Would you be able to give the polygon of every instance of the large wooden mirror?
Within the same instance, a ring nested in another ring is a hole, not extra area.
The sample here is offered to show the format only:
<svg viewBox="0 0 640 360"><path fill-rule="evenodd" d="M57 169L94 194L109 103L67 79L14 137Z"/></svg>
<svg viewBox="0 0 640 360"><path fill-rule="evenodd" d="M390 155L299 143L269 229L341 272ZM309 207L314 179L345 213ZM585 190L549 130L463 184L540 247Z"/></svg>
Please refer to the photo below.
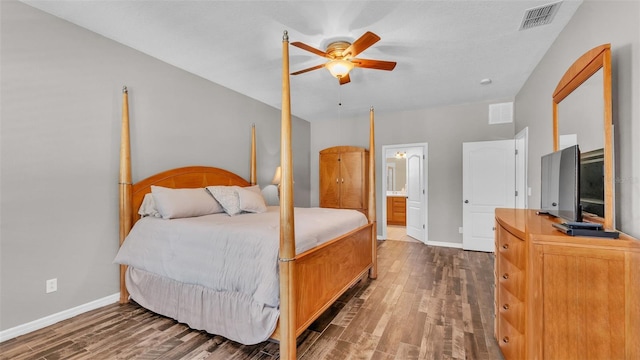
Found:
<svg viewBox="0 0 640 360"><path fill-rule="evenodd" d="M561 149L561 138L572 136L574 142L580 146L581 151L587 158L591 156L602 156L603 180L603 212L601 217L589 216L584 219L602 222L607 229L615 229L613 161L612 89L611 76L611 55L610 44L604 44L590 50L575 61L569 68L559 82L553 94L553 136L554 152ZM591 160L583 158L585 163Z"/></svg>

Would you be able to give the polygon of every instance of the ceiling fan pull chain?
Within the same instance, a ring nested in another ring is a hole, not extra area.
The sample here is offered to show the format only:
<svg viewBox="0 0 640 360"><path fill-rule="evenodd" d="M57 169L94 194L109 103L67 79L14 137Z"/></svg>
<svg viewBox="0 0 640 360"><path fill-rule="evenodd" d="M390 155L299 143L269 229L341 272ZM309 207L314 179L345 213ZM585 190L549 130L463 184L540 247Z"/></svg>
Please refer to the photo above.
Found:
<svg viewBox="0 0 640 360"><path fill-rule="evenodd" d="M338 98L339 96L338 106L339 122L341 125L342 115L342 95L341 86L339 86L338 89ZM342 131L339 132L342 133Z"/></svg>

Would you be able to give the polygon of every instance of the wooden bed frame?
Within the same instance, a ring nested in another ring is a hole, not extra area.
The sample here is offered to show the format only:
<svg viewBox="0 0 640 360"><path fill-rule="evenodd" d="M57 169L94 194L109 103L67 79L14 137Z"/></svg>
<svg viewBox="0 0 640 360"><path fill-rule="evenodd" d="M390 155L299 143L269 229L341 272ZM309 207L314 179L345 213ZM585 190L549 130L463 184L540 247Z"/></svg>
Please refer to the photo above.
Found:
<svg viewBox="0 0 640 360"><path fill-rule="evenodd" d="M281 153L282 178L280 188L280 238L279 261L280 291L280 318L272 338L280 341L280 359L296 359L296 338L340 296L368 272L370 278L377 278L377 230L376 226L374 116L373 107L370 111L369 181L368 224L299 255L295 255L295 243L291 133L291 115L290 104L288 36L285 30L283 38ZM214 185L232 185L247 186L256 184L256 165L255 126L252 127L250 182L224 169L200 166L183 167L162 172L133 184L131 174L130 140L128 108L128 94L126 86L123 90L123 102L120 159L120 245L140 216L136 214L145 194L149 193L151 184L174 188L193 188ZM122 265L120 269L120 303L127 303L129 295L124 280L126 266Z"/></svg>

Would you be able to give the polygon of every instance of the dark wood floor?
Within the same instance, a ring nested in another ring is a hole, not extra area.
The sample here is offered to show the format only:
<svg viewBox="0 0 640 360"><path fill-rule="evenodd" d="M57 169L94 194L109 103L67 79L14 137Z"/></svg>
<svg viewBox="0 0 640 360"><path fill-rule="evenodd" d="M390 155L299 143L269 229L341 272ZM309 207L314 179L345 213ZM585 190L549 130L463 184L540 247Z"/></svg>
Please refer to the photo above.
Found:
<svg viewBox="0 0 640 360"><path fill-rule="evenodd" d="M493 337L493 255L448 248L426 246L418 243L387 240L379 244L379 276L377 280L364 279L345 294L298 339L298 358L307 360L334 359L503 359ZM125 305L110 305L0 344L0 359L279 359L278 344L269 341L252 346L244 346L221 337L190 329L184 325L150 312L132 303Z"/></svg>

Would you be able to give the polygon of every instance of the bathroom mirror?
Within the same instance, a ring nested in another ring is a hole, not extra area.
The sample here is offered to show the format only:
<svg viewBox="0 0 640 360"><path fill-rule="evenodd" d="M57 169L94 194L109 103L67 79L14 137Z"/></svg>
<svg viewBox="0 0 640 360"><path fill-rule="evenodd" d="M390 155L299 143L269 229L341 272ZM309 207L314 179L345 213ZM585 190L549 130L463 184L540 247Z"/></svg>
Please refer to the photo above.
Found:
<svg viewBox="0 0 640 360"><path fill-rule="evenodd" d="M389 194L396 194L400 195L405 193L407 179L406 178L406 152L402 151L396 151L391 154L387 154L386 163L386 181L387 187L386 189Z"/></svg>
<svg viewBox="0 0 640 360"><path fill-rule="evenodd" d="M404 190L406 185L406 158L397 158L393 157L391 158L387 158L387 181L388 191L400 192Z"/></svg>
<svg viewBox="0 0 640 360"><path fill-rule="evenodd" d="M553 94L553 136L554 152L562 148L561 140L566 139L571 142L571 136L575 135L575 140L580 147L581 152L599 151L603 152L604 184L604 216L600 218L590 218L589 220L602 222L605 228L614 230L614 199L613 162L613 141L611 71L611 55L610 44L604 44L590 50L575 61L569 68L559 82Z"/></svg>

